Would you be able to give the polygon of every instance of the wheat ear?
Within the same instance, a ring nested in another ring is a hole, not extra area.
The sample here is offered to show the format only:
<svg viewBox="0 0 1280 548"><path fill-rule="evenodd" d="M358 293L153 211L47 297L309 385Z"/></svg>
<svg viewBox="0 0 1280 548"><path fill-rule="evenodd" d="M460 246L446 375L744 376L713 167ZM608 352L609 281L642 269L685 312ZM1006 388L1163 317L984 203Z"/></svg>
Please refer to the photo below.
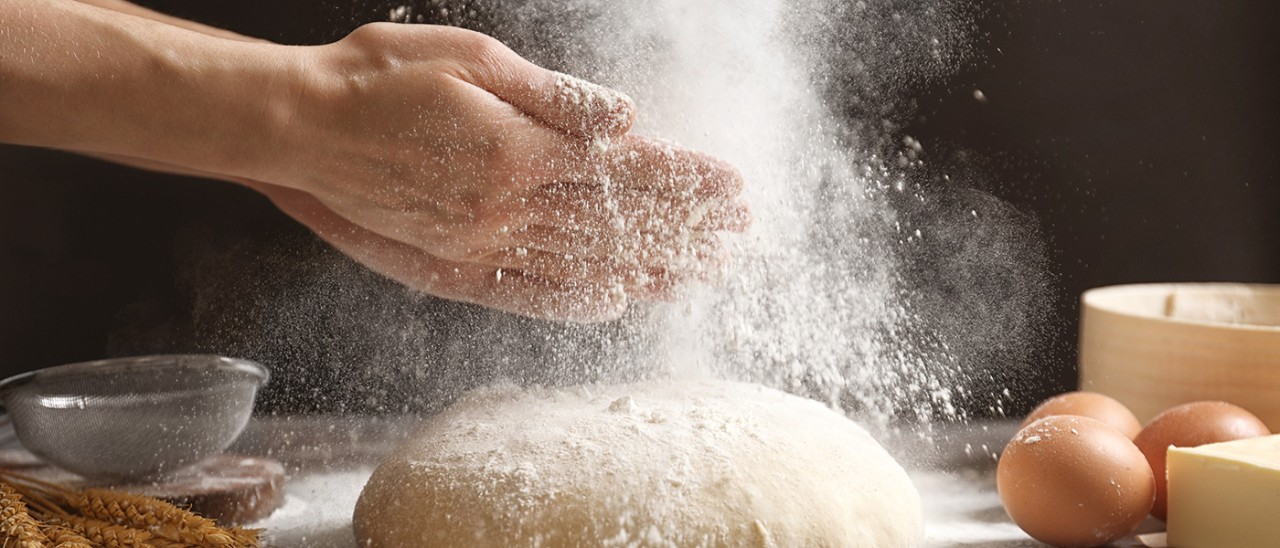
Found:
<svg viewBox="0 0 1280 548"><path fill-rule="evenodd" d="M213 521L171 504L157 499L100 489L87 489L65 498L66 504L85 516L111 523L147 531L158 537L177 542L201 546L234 548L257 545L238 543L236 538L221 528Z"/></svg>
<svg viewBox="0 0 1280 548"><path fill-rule="evenodd" d="M247 548L257 548L260 544L260 534L263 529L250 528L232 527L226 530L235 540L238 545Z"/></svg>
<svg viewBox="0 0 1280 548"><path fill-rule="evenodd" d="M28 548L40 548L48 546L49 540L40 530L39 523L30 515L20 494L8 483L0 482L0 536L3 540L3 547Z"/></svg>

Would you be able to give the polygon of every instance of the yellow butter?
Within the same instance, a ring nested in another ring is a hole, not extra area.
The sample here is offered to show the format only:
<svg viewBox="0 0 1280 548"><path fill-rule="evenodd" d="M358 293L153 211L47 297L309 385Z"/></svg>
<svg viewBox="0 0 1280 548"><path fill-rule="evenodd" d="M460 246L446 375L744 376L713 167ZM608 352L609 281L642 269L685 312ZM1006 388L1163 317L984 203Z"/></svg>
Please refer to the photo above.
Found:
<svg viewBox="0 0 1280 548"><path fill-rule="evenodd" d="M1167 455L1168 501L1168 542L1172 548L1275 548L1280 545L1280 435L1268 436L1206 445L1192 448L1169 448Z"/></svg>

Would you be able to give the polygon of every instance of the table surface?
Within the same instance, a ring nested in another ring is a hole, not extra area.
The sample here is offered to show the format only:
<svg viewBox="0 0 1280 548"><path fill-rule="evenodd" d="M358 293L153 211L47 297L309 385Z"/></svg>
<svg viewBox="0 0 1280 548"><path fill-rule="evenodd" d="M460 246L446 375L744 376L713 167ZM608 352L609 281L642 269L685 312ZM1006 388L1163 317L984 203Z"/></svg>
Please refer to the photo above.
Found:
<svg viewBox="0 0 1280 548"><path fill-rule="evenodd" d="M352 548L356 546L351 527L351 514L360 491L379 459L414 429L418 421L409 417L374 418L326 417L256 418L232 450L247 454L267 454L286 463L290 472L284 506L264 521L253 525L267 529L267 539L276 547ZM922 496L926 520L926 547L1034 548L1046 546L1031 539L1010 521L1000 505L995 489L993 453L1001 448L1017 427L1011 420L960 425L937 426L929 436L903 435L885 441L893 452L927 456L905 464ZM1145 546L1132 537L1116 543L1117 548ZM1159 531L1162 524L1150 519L1139 532ZM921 444L927 444L932 451L919 451Z"/></svg>

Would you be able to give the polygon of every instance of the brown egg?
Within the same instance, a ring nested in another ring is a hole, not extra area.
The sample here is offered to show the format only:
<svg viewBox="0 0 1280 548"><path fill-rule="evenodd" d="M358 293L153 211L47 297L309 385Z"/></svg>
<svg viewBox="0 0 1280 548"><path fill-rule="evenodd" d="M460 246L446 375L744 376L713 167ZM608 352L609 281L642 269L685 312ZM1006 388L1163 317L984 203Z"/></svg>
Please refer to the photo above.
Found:
<svg viewBox="0 0 1280 548"><path fill-rule="evenodd" d="M1034 409L1022 423L1022 427L1049 416L1066 415L1083 416L1095 419L1110 425L1119 430L1131 439L1141 430L1142 425L1132 412L1123 404L1113 398L1099 393L1082 391L1064 393L1046 400Z"/></svg>
<svg viewBox="0 0 1280 548"><path fill-rule="evenodd" d="M1101 546L1126 536L1138 527L1150 511L1155 491L1153 474L1143 455L1125 434L1106 424L1091 418L1065 415L1044 418L1022 429L1007 445L998 463L997 485L1001 501L1012 520L1031 536L1043 542L1058 546L1082 547Z"/></svg>
<svg viewBox="0 0 1280 548"><path fill-rule="evenodd" d="M1134 442L1145 456L1156 475L1156 500L1152 510L1152 515L1162 520L1166 519L1167 506L1166 453L1169 446L1192 447L1206 444L1267 435L1271 433L1265 424L1253 414L1242 408L1222 401L1203 401L1185 404L1168 409L1157 416L1135 437Z"/></svg>

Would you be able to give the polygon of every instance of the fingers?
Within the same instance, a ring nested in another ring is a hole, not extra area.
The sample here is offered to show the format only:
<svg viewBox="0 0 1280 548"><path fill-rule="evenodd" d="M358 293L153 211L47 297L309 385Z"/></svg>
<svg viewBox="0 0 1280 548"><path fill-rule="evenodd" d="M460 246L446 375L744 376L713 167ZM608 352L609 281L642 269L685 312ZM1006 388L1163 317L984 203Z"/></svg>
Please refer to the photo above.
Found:
<svg viewBox="0 0 1280 548"><path fill-rule="evenodd" d="M551 279L582 279L598 281L604 285L624 288L628 296L644 300L670 300L674 294L676 288L696 275L688 271L682 272L657 268L648 268L639 263L620 260L617 256L591 257L545 251L526 247L517 247L496 252L485 258L486 263L497 265L504 269Z"/></svg>
<svg viewBox="0 0 1280 548"><path fill-rule="evenodd" d="M635 105L631 98L616 90L565 74L552 72L541 74L541 81L534 85L526 98L520 99L517 105L536 118L568 132L588 137L618 137L629 131L636 118Z"/></svg>
<svg viewBox="0 0 1280 548"><path fill-rule="evenodd" d="M513 246L487 256L485 262L549 277L579 276L622 285L632 297L644 300L669 300L674 294L676 289L693 281L705 281L713 278L728 264L728 256L716 234L710 232L696 231L665 238L646 234L637 235L635 240L623 240L597 232L545 226L531 226L512 235Z"/></svg>
<svg viewBox="0 0 1280 548"><path fill-rule="evenodd" d="M731 165L715 157L666 142L637 136L626 136L612 144L603 156L601 168L610 180L622 186L660 192L691 192L698 197L735 197L741 193L744 185L740 173Z"/></svg>
<svg viewBox="0 0 1280 548"><path fill-rule="evenodd" d="M546 319L579 322L596 322L617 319L627 309L629 297L621 287L585 280L554 280L518 271L508 271L489 265L441 260L407 244L386 238L356 225L329 210L318 200L304 192L252 181L238 181L263 193L283 211L303 224L340 251L379 273L405 285L443 298L468 302L513 313Z"/></svg>
<svg viewBox="0 0 1280 548"><path fill-rule="evenodd" d="M634 102L623 93L579 78L545 69L523 58L493 38L468 31L456 31L462 58L471 60L464 73L471 83L488 91L534 118L554 128L585 139L618 137L627 132L634 122L636 114Z"/></svg>
<svg viewBox="0 0 1280 548"><path fill-rule="evenodd" d="M564 182L536 187L525 202L525 228L515 231L508 240L512 245L578 257L610 258L617 263L670 273L679 280L704 279L724 265L725 257L716 231L745 231L752 222L748 208L737 198L743 186L739 172L716 158L665 143L627 136L617 142L598 159L594 178L588 170L564 176L592 182ZM538 273L538 265L528 266Z"/></svg>
<svg viewBox="0 0 1280 548"><path fill-rule="evenodd" d="M751 224L747 207L737 199L743 188L742 177L733 167L714 157L654 140L628 136L621 139L591 162L561 174L562 183L547 184L535 189L529 200L530 223L557 226L584 226L598 230L658 232L688 229L743 231Z"/></svg>
<svg viewBox="0 0 1280 548"><path fill-rule="evenodd" d="M609 257L587 257L571 254L551 252L525 247L517 247L497 251L485 257L483 263L510 270L518 270L522 272L552 279L581 279L598 281L608 285L631 287L646 285L649 281L650 273L638 265L628 264Z"/></svg>
<svg viewBox="0 0 1280 548"><path fill-rule="evenodd" d="M562 184L540 187L527 201L531 221L538 224L605 233L612 240L634 240L640 237L668 238L672 235L692 231L713 231L724 230L741 232L750 226L750 214L748 208L739 202L720 197L700 197L688 194L677 194L628 189L613 190L600 185Z"/></svg>

